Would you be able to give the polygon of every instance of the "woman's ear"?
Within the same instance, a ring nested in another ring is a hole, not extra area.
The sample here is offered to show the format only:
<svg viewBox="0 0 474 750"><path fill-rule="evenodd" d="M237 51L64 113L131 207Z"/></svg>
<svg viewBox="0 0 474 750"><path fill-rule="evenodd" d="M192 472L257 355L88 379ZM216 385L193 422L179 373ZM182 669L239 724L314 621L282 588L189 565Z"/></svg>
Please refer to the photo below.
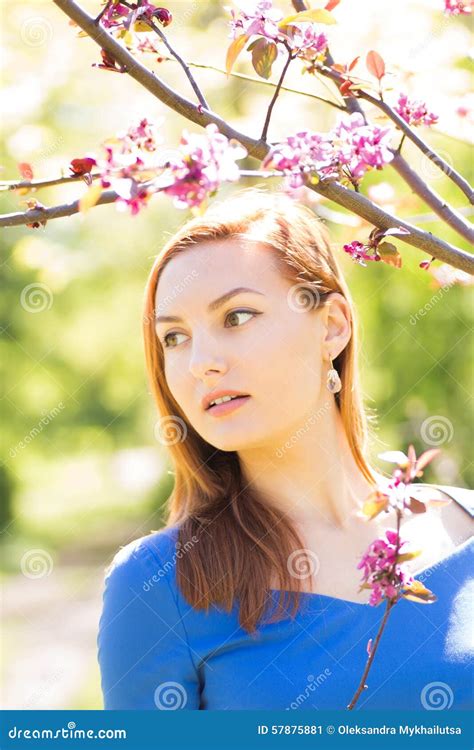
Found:
<svg viewBox="0 0 474 750"><path fill-rule="evenodd" d="M323 328L322 349L325 358L328 362L330 357L333 360L343 351L350 339L352 334L351 313L349 304L343 295L337 292L333 292L327 297L322 316Z"/></svg>

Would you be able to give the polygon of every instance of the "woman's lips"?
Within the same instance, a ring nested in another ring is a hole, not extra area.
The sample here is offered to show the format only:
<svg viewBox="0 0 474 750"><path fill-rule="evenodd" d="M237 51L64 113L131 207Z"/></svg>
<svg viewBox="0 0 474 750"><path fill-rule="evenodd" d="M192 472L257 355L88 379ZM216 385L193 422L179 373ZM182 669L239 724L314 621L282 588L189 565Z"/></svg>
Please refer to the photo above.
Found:
<svg viewBox="0 0 474 750"><path fill-rule="evenodd" d="M225 415L229 413L234 411L239 408L250 399L250 396L241 396L243 397L234 398L230 401L215 405L206 410L206 413L216 417Z"/></svg>

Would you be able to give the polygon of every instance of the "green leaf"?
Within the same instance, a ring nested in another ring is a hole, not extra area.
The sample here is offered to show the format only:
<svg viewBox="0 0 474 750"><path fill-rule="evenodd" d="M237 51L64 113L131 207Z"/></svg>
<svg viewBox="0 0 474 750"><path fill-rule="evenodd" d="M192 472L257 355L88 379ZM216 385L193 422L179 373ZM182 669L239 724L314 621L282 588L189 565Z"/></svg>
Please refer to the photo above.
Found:
<svg viewBox="0 0 474 750"><path fill-rule="evenodd" d="M249 36L245 34L242 34L232 41L227 51L226 60L226 71L228 76L230 74L237 58L240 53L249 39Z"/></svg>
<svg viewBox="0 0 474 750"><path fill-rule="evenodd" d="M260 77L267 79L271 76L272 66L277 57L277 47L275 43L264 38L260 38L252 49L252 63L255 70Z"/></svg>
<svg viewBox="0 0 474 750"><path fill-rule="evenodd" d="M314 22L329 25L336 24L336 20L330 12L323 8L321 9L316 9L304 11L286 17L277 24L280 28L288 25L292 23L309 22Z"/></svg>

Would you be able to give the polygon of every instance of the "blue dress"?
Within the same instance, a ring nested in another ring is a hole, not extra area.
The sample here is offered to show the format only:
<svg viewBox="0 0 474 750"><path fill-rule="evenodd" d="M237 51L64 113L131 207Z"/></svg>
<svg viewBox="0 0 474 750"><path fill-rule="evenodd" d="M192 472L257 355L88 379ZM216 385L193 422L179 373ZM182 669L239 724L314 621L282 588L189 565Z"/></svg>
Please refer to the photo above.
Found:
<svg viewBox="0 0 474 750"><path fill-rule="evenodd" d="M176 554L177 526L171 526L130 542L116 554L106 575L97 645L105 709L147 710L284 710L345 709L358 687L367 658L367 641L375 638L385 610L385 602L376 607L320 594L303 593L297 617L259 626L257 635L250 635L239 626L237 606L230 612L213 605L208 612L192 608L180 593L176 581ZM355 709L474 709L472 668L473 644L472 624L474 583L472 572L474 541L472 537L434 566L415 576L437 595L438 601L423 605L401 599L392 610L367 680L368 688L361 695ZM457 501L472 516L468 498L461 500L458 493ZM279 592L270 590L276 606Z"/></svg>

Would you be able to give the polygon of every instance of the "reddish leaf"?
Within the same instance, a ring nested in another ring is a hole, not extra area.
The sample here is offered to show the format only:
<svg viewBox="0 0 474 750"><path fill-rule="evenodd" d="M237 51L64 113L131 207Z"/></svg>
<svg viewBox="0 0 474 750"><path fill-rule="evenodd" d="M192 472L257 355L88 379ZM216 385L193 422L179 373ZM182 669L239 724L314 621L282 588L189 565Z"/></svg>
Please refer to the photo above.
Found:
<svg viewBox="0 0 474 750"><path fill-rule="evenodd" d="M366 62L367 68L371 74L379 80L383 78L385 74L385 64L383 58L376 51L372 50L367 53Z"/></svg>
<svg viewBox="0 0 474 750"><path fill-rule="evenodd" d="M345 68L343 65L336 63L332 65L331 68L343 74L344 72L345 74Z"/></svg>
<svg viewBox="0 0 474 750"><path fill-rule="evenodd" d="M348 96L351 94L352 90L352 83L350 80L346 80L341 84L340 89L340 91L343 96Z"/></svg>
<svg viewBox="0 0 474 750"><path fill-rule="evenodd" d="M423 513L427 510L425 503L414 497L410 495L409 502L407 505L410 511L416 514Z"/></svg>
<svg viewBox="0 0 474 750"><path fill-rule="evenodd" d="M440 448L433 448L424 452L418 459L416 464L417 470L421 470L430 462L434 459L434 457L440 453Z"/></svg>
<svg viewBox="0 0 474 750"><path fill-rule="evenodd" d="M325 10L330 11L331 11L340 4L340 0L329 0L325 7Z"/></svg>
<svg viewBox="0 0 474 750"><path fill-rule="evenodd" d="M90 173L92 168L96 163L95 159L88 157L72 159L69 166L71 171L71 175L77 176L81 176Z"/></svg>
<svg viewBox="0 0 474 750"><path fill-rule="evenodd" d="M360 56L357 56L349 65L348 70L351 71L352 71L357 64L360 58Z"/></svg>
<svg viewBox="0 0 474 750"><path fill-rule="evenodd" d="M32 180L34 176L32 166L28 163L20 163L17 165L21 175L25 180Z"/></svg>

